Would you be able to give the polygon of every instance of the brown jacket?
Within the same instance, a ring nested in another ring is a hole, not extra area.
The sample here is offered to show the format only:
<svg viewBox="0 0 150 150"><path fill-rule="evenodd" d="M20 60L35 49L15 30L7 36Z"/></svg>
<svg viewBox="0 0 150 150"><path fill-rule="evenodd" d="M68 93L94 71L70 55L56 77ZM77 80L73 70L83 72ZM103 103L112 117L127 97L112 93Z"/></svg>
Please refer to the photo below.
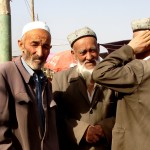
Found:
<svg viewBox="0 0 150 150"><path fill-rule="evenodd" d="M85 82L81 76L79 76L76 70L76 67L75 67L68 70L60 72L55 74L52 81L52 85L54 94L54 99L56 100L58 107L59 112L59 116L62 115L65 119L66 117L67 126L63 126L62 121L60 124L61 131L64 131L63 136L62 136L64 141L62 143L64 146L66 141L66 145L69 145L69 141L67 140L71 140L70 141L72 147L67 149L68 148L61 148L64 150L73 150L71 149L80 150L108 150L110 145L111 145L111 134L114 123L114 120L116 108L116 104L117 98L115 97L115 93L111 90L104 88L97 84L95 89L95 93L91 104L90 102L87 93L87 89L85 83ZM102 140L95 144L90 144L86 143L83 137L86 130L89 125L94 125L96 124L101 124L105 133L106 137L106 139L102 139ZM68 135L69 139L65 138L64 135Z"/></svg>
<svg viewBox="0 0 150 150"><path fill-rule="evenodd" d="M43 106L45 113L45 132L43 138L42 138L39 130L39 126L37 114L37 107L35 104L35 94L33 89L33 85L32 85L30 76L23 66L19 57L15 62L7 62L0 65L0 150L6 150L10 149L15 150L58 150L58 144L56 127L55 120L55 104L52 98L51 90L51 86L47 81L44 86L43 99Z"/></svg>
<svg viewBox="0 0 150 150"><path fill-rule="evenodd" d="M93 79L99 83L102 84L119 92L120 98L117 105L116 123L113 129L113 133L112 150L149 150L150 148L150 90L150 60L142 60L134 59L133 51L130 47L126 45L112 53L99 64L93 73Z"/></svg>

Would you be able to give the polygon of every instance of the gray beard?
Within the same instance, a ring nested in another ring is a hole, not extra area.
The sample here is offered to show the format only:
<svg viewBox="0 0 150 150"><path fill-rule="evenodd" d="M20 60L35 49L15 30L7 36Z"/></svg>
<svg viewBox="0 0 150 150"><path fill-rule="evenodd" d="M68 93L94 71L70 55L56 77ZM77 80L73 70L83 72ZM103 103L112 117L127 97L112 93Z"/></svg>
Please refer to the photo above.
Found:
<svg viewBox="0 0 150 150"><path fill-rule="evenodd" d="M85 63L84 63L81 65L78 60L77 69L78 73L80 73L86 82L87 87L91 85L92 84L91 81L92 73L94 69L95 68L89 69L88 70L85 66ZM100 62L99 58L97 61L96 59L96 65L99 61Z"/></svg>
<svg viewBox="0 0 150 150"><path fill-rule="evenodd" d="M91 77L93 70L94 69L90 69L90 70L85 68L85 67L81 65L82 66L78 66L79 73L80 73L86 82L86 85L89 86L91 82ZM79 68L80 68L80 69L79 70Z"/></svg>

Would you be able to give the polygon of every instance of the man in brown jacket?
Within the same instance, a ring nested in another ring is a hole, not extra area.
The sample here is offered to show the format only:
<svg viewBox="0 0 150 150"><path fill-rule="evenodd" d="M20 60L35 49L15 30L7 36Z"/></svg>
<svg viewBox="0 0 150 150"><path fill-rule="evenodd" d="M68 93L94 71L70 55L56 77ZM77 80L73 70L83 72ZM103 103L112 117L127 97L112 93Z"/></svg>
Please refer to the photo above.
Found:
<svg viewBox="0 0 150 150"><path fill-rule="evenodd" d="M15 59L14 62L8 62L0 64L0 150L59 150L58 146L58 142L56 126L55 109L55 103L52 99L51 85L46 78L41 70L41 68L45 62L48 55L50 51L51 45L51 37L49 27L44 23L39 21L35 21L27 24L23 28L21 40L18 41L18 45L22 52L22 56Z"/></svg>
<svg viewBox="0 0 150 150"><path fill-rule="evenodd" d="M91 74L93 69L100 60L99 55L99 45L97 42L97 37L94 31L87 27L79 29L69 35L68 39L72 48L71 52L75 57L78 63L75 67L71 68L68 70L56 73L53 77L52 84L54 96L58 106L58 114L60 119L59 122L60 128L59 132L61 145L61 150L110 150L111 142L111 134L114 123L115 114L116 110L116 104L117 98L114 91L103 87L99 84L91 82Z"/></svg>
<svg viewBox="0 0 150 150"><path fill-rule="evenodd" d="M119 92L120 101L118 100L116 117L116 121L115 125L113 129L112 150L149 150L150 148L150 105L150 18L146 18L144 19L140 19L132 22L133 35L133 39L126 45L110 54L97 66L93 72L93 80L102 85L106 87L110 88Z"/></svg>

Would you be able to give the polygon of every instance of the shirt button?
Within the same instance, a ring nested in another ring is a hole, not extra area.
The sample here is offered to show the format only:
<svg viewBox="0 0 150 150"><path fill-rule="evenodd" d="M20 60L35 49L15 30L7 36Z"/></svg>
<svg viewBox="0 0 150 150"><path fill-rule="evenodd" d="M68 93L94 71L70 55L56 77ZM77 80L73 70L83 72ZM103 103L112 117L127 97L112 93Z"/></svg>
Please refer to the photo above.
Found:
<svg viewBox="0 0 150 150"><path fill-rule="evenodd" d="M93 109L91 107L90 112L90 114L93 114Z"/></svg>

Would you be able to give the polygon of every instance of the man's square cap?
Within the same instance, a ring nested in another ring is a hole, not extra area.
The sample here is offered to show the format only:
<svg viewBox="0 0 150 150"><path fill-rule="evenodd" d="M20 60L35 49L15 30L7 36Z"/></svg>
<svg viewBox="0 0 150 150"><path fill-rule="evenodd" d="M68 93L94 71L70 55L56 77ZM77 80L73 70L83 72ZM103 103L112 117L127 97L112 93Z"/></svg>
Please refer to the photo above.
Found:
<svg viewBox="0 0 150 150"><path fill-rule="evenodd" d="M67 38L69 42L71 47L72 47L75 42L79 39L83 37L85 37L89 36L94 37L97 41L97 37L96 34L93 30L88 27L84 27L82 28L81 28L77 30L76 29L73 33L69 34Z"/></svg>

